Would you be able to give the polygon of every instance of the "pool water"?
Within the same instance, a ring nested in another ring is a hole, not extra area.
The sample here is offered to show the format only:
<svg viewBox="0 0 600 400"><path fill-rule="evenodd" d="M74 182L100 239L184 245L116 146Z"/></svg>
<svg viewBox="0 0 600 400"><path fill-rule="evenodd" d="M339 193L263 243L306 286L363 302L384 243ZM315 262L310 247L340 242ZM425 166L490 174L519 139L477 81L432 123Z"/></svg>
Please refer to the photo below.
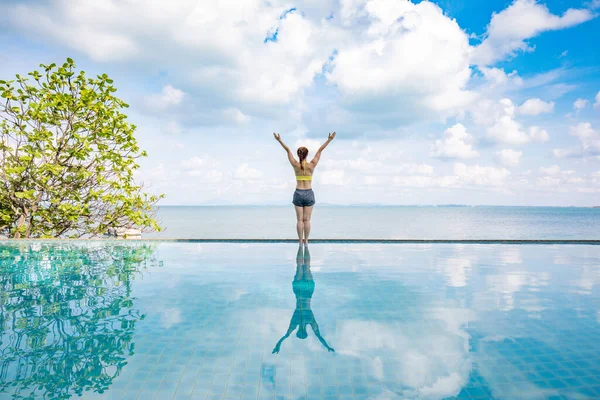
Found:
<svg viewBox="0 0 600 400"><path fill-rule="evenodd" d="M0 399L24 398L189 399L589 399L600 398L600 246L583 245L384 244L314 244L307 255L292 244L222 244L159 242L0 242Z"/></svg>

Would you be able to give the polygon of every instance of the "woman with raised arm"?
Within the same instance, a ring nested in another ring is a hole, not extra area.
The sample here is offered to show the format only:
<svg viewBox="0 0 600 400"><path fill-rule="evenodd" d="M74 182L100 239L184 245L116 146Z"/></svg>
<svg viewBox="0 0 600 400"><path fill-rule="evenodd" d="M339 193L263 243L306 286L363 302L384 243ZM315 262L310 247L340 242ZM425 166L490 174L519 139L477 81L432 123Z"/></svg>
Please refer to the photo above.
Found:
<svg viewBox="0 0 600 400"><path fill-rule="evenodd" d="M298 162L294 157L291 151L283 142L280 135L275 133L273 134L275 138L281 145L287 153L288 159L294 170L296 178L296 189L294 193L292 203L294 204L297 218L297 232L300 245L307 245L311 227L311 218L313 207L315 203L315 198L311 183L314 171L320 159L322 152L335 137L337 132L334 132L329 134L326 142L319 148L312 161L306 162L309 150L305 147L301 147L297 149Z"/></svg>

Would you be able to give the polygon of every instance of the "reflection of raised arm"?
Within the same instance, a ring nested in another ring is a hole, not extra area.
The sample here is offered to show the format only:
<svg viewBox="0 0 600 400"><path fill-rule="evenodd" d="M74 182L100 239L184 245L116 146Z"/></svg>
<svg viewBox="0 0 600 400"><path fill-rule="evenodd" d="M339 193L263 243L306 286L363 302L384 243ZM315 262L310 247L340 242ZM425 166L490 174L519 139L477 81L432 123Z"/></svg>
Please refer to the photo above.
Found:
<svg viewBox="0 0 600 400"><path fill-rule="evenodd" d="M326 343L325 339L321 336L319 328L317 323L315 322L317 321L313 321L313 323L311 323L311 325L315 334L319 340L323 345L329 352L335 352L335 350Z"/></svg>
<svg viewBox="0 0 600 400"><path fill-rule="evenodd" d="M319 148L314 157L311 163L313 167L317 165L320 159L321 153L335 137L336 136L336 132L335 132L328 134L328 138L326 142Z"/></svg>
<svg viewBox="0 0 600 400"><path fill-rule="evenodd" d="M287 332L286 333L277 343L275 347L272 352L272 354L279 353L280 349L280 347L283 341L290 336L291 333L295 330L297 325L291 325L290 323L290 325Z"/></svg>
<svg viewBox="0 0 600 400"><path fill-rule="evenodd" d="M288 146L284 144L279 134L273 133L275 139L277 140L287 153L288 159L291 165L300 167L299 166L301 165L295 160L291 151Z"/></svg>

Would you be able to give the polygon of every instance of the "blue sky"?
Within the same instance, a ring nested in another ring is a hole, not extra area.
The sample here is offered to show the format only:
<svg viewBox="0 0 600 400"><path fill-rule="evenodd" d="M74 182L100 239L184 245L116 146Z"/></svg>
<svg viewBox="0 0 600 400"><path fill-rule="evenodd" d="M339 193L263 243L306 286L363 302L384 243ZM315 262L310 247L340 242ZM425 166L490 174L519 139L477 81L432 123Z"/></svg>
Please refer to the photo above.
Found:
<svg viewBox="0 0 600 400"><path fill-rule="evenodd" d="M119 95L131 105L128 114L137 127L138 142L150 153L136 177L149 191L167 194L162 204L289 204L295 183L292 170L271 133L278 132L291 147L306 145L313 153L330 131L339 134L323 156L313 184L320 203L564 205L600 206L600 59L596 47L600 34L600 1L448 1L361 0L245 1L150 0L145 2L40 0L21 2L9 0L0 3L0 78L5 79L35 69L39 63L60 62L70 56L89 74L107 73L114 79Z"/></svg>

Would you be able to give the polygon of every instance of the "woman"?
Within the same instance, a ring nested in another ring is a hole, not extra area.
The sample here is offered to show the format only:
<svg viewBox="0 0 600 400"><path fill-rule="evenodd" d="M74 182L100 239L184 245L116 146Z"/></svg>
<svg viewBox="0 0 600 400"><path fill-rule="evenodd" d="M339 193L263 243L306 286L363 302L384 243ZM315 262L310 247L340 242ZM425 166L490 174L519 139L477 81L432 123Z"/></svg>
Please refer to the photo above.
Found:
<svg viewBox="0 0 600 400"><path fill-rule="evenodd" d="M307 326L311 326L315 335L325 348L330 352L335 351L325 340L321 335L319 328L311 308L311 299L315 289L315 285L310 268L310 254L308 248L305 248L303 253L303 247L300 246L296 257L297 268L292 285L294 293L296 297L296 308L291 319L289 327L286 333L277 343L272 352L273 354L279 353L282 342L289 337L294 330L298 328L296 335L299 339L305 339L308 337Z"/></svg>
<svg viewBox="0 0 600 400"><path fill-rule="evenodd" d="M306 159L308 155L308 149L305 147L298 148L297 152L299 160L295 159L291 151L283 142L280 135L275 133L273 134L275 138L287 152L288 159L294 170L296 177L296 189L294 194L292 203L294 204L297 218L297 232L300 245L307 245L311 227L310 221L315 200L311 184L313 173L320 159L321 153L336 136L336 131L329 134L326 142L320 147L312 160L308 163Z"/></svg>

